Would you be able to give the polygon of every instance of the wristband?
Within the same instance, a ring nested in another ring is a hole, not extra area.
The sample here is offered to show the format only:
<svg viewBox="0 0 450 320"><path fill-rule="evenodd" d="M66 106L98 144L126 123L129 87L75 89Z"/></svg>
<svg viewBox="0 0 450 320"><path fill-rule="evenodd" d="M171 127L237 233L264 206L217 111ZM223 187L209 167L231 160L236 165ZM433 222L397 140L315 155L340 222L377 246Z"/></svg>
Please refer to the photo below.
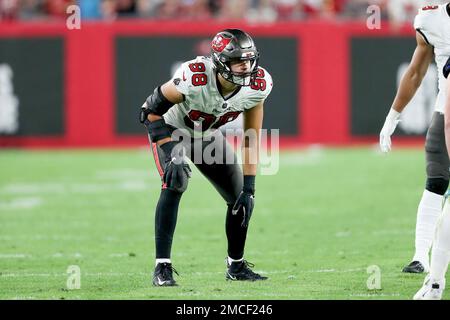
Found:
<svg viewBox="0 0 450 320"><path fill-rule="evenodd" d="M251 175L244 175L244 182L243 191L246 192L253 194L255 193L255 176Z"/></svg>

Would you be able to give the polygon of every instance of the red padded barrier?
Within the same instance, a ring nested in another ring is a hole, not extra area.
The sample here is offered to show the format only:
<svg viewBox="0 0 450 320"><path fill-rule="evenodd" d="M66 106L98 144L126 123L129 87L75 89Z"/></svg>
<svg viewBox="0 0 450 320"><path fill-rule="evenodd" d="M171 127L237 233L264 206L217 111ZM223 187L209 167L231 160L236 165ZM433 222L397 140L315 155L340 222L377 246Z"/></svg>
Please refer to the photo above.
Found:
<svg viewBox="0 0 450 320"><path fill-rule="evenodd" d="M299 61L303 64L297 66L301 96L298 102L298 114L299 134L295 137L281 137L281 146L292 147L313 143L320 143L332 145L361 144L376 142L377 138L353 138L350 134L350 69L349 40L354 35L389 37L393 34L386 25L380 30L369 30L363 22L340 23L334 22L281 23L273 25L224 24L207 22L203 23L130 21L119 21L114 23L94 22L82 22L82 30L68 30L63 23L12 23L0 24L0 38L63 37L64 41L65 117L65 134L61 137L12 137L0 136L0 146L41 147L117 147L147 145L148 141L145 133L140 136L118 136L114 133L115 113L115 99L114 86L115 80L114 37L118 35L199 36L210 36L222 29L232 27L242 28L255 36L293 37L298 39L301 46ZM415 34L413 28L405 26L399 33L409 38ZM419 138L403 138L408 144L423 140Z"/></svg>

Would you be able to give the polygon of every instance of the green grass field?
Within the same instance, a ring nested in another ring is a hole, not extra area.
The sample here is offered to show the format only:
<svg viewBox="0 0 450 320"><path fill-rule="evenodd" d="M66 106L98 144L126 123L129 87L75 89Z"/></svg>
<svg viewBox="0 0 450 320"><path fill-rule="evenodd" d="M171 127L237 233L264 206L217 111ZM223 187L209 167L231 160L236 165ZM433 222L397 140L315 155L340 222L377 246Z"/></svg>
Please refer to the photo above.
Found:
<svg viewBox="0 0 450 320"><path fill-rule="evenodd" d="M228 282L224 280L226 249L226 240L224 228L225 206L221 198L203 177L195 170L188 191L183 195L174 242L172 260L180 275L177 279L179 288L152 288L151 280L154 264L154 210L159 193L159 179L149 150L83 151L0 151L0 299L322 299L410 299L421 286L424 276L402 274L401 269L413 256L416 210L424 185L424 153L419 149L397 149L388 155L381 155L371 148L335 149L313 149L281 153L279 174L272 176L258 176L257 181L256 206L250 227L246 249L246 258L255 264L255 270L270 277L267 282L249 283ZM81 289L68 291L66 284L68 278L67 267L75 264L81 269ZM366 283L368 278L367 267L377 265L381 270L381 290L368 290Z"/></svg>

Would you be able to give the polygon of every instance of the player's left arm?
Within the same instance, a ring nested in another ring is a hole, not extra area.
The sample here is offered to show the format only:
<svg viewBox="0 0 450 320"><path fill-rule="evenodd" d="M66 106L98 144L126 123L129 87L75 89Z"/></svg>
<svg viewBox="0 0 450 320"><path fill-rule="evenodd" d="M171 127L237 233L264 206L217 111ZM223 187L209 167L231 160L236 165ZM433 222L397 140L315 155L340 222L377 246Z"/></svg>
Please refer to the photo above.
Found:
<svg viewBox="0 0 450 320"><path fill-rule="evenodd" d="M241 226L247 228L251 217L254 206L255 181L259 159L259 138L263 120L263 100L254 107L245 111L244 112L244 136L242 152L244 181L243 185L243 189L233 207L232 213L235 215L239 212L243 212L243 220Z"/></svg>
<svg viewBox="0 0 450 320"><path fill-rule="evenodd" d="M263 120L263 100L254 107L245 111L244 114L244 132L245 130L243 145L243 172L244 176L249 175L256 176L257 168L259 160L259 137L262 126Z"/></svg>
<svg viewBox="0 0 450 320"><path fill-rule="evenodd" d="M450 156L450 75L449 77L450 69L450 57L443 70L444 74L444 75L447 79L446 83L447 87L447 95L444 109L445 131L445 139L446 143L447 151L449 154L449 158Z"/></svg>

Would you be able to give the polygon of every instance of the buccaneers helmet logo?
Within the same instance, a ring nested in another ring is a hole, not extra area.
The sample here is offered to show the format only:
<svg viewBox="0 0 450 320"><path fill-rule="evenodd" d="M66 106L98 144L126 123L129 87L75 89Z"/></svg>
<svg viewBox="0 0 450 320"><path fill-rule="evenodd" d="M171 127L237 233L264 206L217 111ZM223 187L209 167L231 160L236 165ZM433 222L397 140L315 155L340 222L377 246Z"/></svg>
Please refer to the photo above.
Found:
<svg viewBox="0 0 450 320"><path fill-rule="evenodd" d="M221 53L230 42L231 40L231 38L225 38L221 35L216 35L211 44L212 49L216 52Z"/></svg>

